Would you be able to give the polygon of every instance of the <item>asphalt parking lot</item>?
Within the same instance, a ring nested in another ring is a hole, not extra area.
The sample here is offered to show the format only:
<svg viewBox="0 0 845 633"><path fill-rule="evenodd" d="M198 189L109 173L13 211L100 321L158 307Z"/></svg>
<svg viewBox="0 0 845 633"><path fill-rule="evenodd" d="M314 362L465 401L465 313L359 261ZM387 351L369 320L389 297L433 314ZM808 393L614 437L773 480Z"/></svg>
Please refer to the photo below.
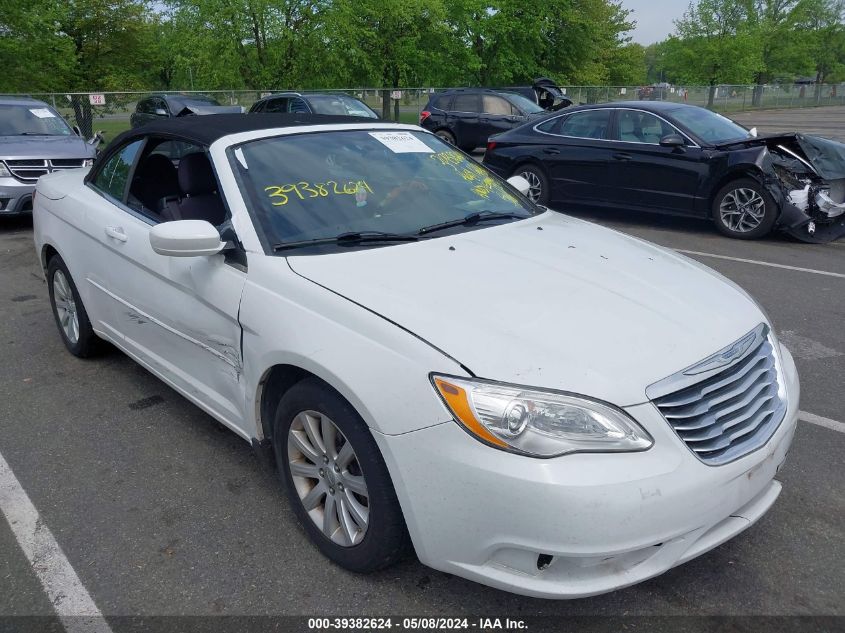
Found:
<svg viewBox="0 0 845 633"><path fill-rule="evenodd" d="M296 523L273 474L256 460L250 447L119 352L86 362L68 355L61 343L48 305L47 290L33 248L29 219L0 219L0 463L6 461L99 610L107 616L188 615L385 615L500 616L845 615L845 468L845 242L812 246L776 236L749 244L724 238L707 224L687 220L597 212L577 215L689 254L743 286L762 304L797 361L802 383L802 418L790 456L779 476L785 487L776 505L758 524L715 550L657 578L613 594L574 601L546 601L511 595L429 569L413 559L377 575L357 576L333 566L319 554ZM52 605L7 522L0 520L0 616L55 614ZM845 139L845 108L743 114L735 118L764 132L800 129ZM758 630L747 621L740 630Z"/></svg>

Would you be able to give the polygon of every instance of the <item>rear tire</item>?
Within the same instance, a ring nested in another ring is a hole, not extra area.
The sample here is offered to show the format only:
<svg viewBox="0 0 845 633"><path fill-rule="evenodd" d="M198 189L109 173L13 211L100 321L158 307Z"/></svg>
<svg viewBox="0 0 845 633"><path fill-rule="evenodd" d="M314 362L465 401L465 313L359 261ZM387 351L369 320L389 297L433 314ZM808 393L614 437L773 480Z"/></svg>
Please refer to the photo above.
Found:
<svg viewBox="0 0 845 633"><path fill-rule="evenodd" d="M452 145L456 145L456 140L454 135L447 129L440 129L435 132L435 135L448 144Z"/></svg>
<svg viewBox="0 0 845 633"><path fill-rule="evenodd" d="M547 205L550 198L549 181L544 171L538 166L531 164L523 164L515 169L511 176L520 176L526 179L531 187L526 196L533 202L540 205Z"/></svg>
<svg viewBox="0 0 845 633"><path fill-rule="evenodd" d="M756 239L764 236L771 232L777 219L776 205L760 183L751 178L739 178L728 183L719 190L714 198L712 209L712 216L718 230L724 235L737 239Z"/></svg>
<svg viewBox="0 0 845 633"><path fill-rule="evenodd" d="M87 312L80 297L76 286L65 264L59 255L54 255L50 260L47 267L47 281L50 301L54 317L62 340L69 352L75 356L82 358L90 357L100 351L102 342L93 331Z"/></svg>
<svg viewBox="0 0 845 633"><path fill-rule="evenodd" d="M325 556L348 570L361 573L374 571L394 564L406 556L410 549L410 539L388 470L369 429L353 407L335 391L317 378L307 378L292 387L281 399L274 420L273 445L280 476L295 514L312 541Z"/></svg>

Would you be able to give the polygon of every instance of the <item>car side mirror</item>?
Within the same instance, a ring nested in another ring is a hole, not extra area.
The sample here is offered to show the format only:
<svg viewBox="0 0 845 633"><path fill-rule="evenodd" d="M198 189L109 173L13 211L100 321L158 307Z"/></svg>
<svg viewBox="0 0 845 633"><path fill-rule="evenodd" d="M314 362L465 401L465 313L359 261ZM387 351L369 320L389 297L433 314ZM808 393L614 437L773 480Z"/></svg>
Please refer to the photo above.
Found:
<svg viewBox="0 0 845 633"><path fill-rule="evenodd" d="M157 108L154 110L154 114L158 116L167 116L167 112L165 109L161 108Z"/></svg>
<svg viewBox="0 0 845 633"><path fill-rule="evenodd" d="M151 229L149 237L151 246L156 253L167 256L176 257L186 257L207 256L219 253L225 246L217 229L207 221L201 220L178 220L157 224Z"/></svg>
<svg viewBox="0 0 845 633"><path fill-rule="evenodd" d="M520 192L522 195L527 196L529 193L531 186L530 184L524 177L516 175L511 177L507 179L508 184L509 184Z"/></svg>
<svg viewBox="0 0 845 633"><path fill-rule="evenodd" d="M81 128L78 125L74 124L72 127L73 132L78 136L80 137L84 136L82 134Z"/></svg>
<svg viewBox="0 0 845 633"><path fill-rule="evenodd" d="M686 143L685 139L679 134L669 134L660 139L660 145L664 147L668 147L675 148L684 147Z"/></svg>

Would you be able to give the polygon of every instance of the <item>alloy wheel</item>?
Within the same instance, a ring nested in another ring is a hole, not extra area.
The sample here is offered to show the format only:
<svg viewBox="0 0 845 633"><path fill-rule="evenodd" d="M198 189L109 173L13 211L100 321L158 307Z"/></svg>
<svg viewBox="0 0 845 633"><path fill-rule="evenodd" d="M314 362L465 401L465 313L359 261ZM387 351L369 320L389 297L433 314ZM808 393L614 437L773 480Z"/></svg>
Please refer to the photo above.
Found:
<svg viewBox="0 0 845 633"><path fill-rule="evenodd" d="M363 472L352 445L328 416L313 410L300 412L293 420L288 435L288 461L294 487L308 515L325 536L339 545L349 547L359 544L365 536L369 523L369 496Z"/></svg>
<svg viewBox="0 0 845 633"><path fill-rule="evenodd" d="M77 309L72 291L69 283L62 270L57 270L53 277L54 304L59 319L60 325L67 339L71 345L75 345L79 339L80 330Z"/></svg>
<svg viewBox="0 0 845 633"><path fill-rule="evenodd" d="M537 174L532 171L527 171L527 170L517 174L524 178L529 184L529 190L527 196L532 202L537 203L540 201L542 194L542 184Z"/></svg>
<svg viewBox="0 0 845 633"><path fill-rule="evenodd" d="M757 228L763 220L766 212L765 201L760 193L750 188L738 188L727 193L721 201L719 211L722 222L732 231L739 233L747 233Z"/></svg>

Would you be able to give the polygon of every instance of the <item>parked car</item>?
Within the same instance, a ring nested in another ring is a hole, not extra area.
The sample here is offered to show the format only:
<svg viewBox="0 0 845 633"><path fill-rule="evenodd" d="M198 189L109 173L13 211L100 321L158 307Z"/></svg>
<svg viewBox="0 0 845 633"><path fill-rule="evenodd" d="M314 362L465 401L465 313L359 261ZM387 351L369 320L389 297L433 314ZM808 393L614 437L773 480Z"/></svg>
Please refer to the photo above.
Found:
<svg viewBox="0 0 845 633"><path fill-rule="evenodd" d="M737 285L677 253L538 207L520 194L529 186L521 177L505 182L433 134L411 126L359 118L268 114L165 121L121 134L98 158L92 170L51 174L38 181L33 231L60 337L71 354L89 357L104 338L261 451L272 451L292 507L310 538L327 557L351 571L369 571L398 561L412 544L423 564L516 593L557 598L598 594L650 578L709 550L747 528L763 515L782 490L775 478L795 432L800 392L794 362L761 309ZM156 212L150 174L176 174L176 197ZM162 148L172 141L194 146L175 166ZM268 533L262 546L286 546L285 535Z"/></svg>
<svg viewBox="0 0 845 633"><path fill-rule="evenodd" d="M602 207L709 218L724 235L742 239L760 238L776 228L808 243L829 241L845 235L845 144L800 134L761 137L723 116L700 107L664 102L621 102L578 107L490 138L483 163L501 176L521 175L531 183L531 200L544 205L572 208L579 206Z"/></svg>
<svg viewBox="0 0 845 633"><path fill-rule="evenodd" d="M163 93L151 95L138 101L135 110L130 116L130 123L133 128L152 122L175 117L228 113L240 113L244 112L243 106L223 106L213 98L197 94L180 94Z"/></svg>
<svg viewBox="0 0 845 633"><path fill-rule="evenodd" d="M342 94L323 93L304 94L293 92L286 92L267 96L255 102L250 108L249 113L297 113L330 115L353 116L379 119L379 115L362 101L356 98Z"/></svg>
<svg viewBox="0 0 845 633"><path fill-rule="evenodd" d="M55 171L85 167L90 167L96 154L95 146L79 136L66 122L57 111L45 102L28 98L0 97L0 215L13 215L32 212L32 194L39 177Z"/></svg>
<svg viewBox="0 0 845 633"><path fill-rule="evenodd" d="M546 114L545 110L535 102L517 93L488 89L464 88L466 89L452 89L431 95L426 106L420 115L420 126L434 133L443 140L468 152L486 144L488 137L512 129Z"/></svg>

